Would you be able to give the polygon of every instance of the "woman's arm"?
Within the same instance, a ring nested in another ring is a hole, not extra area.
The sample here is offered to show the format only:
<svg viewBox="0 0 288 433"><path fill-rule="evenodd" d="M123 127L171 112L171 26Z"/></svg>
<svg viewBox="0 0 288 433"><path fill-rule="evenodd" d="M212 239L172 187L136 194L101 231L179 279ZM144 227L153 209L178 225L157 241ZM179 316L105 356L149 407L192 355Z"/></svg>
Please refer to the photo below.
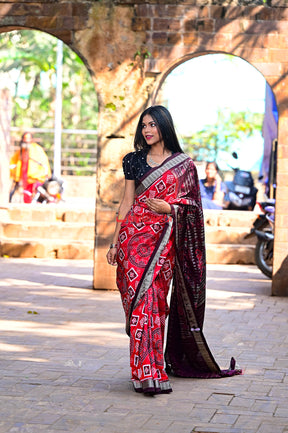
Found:
<svg viewBox="0 0 288 433"><path fill-rule="evenodd" d="M135 184L134 180L125 179L125 185L123 198L119 207L119 210L116 216L116 224L112 240L113 247L109 249L106 256L108 264L116 266L116 255L117 251L116 246L118 239L121 223L125 218L131 207L134 201L135 193Z"/></svg>

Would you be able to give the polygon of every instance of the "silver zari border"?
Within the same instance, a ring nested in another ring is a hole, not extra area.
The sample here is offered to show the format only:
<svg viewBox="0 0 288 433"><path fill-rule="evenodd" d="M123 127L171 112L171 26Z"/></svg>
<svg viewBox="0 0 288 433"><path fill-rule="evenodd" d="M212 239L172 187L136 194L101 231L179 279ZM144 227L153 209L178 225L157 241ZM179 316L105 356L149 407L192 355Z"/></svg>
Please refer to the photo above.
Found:
<svg viewBox="0 0 288 433"><path fill-rule="evenodd" d="M159 390L163 392L172 390L171 385L169 380L168 380L161 382L160 381L156 379L154 380L150 378L143 381L136 380L132 380L133 386L136 392L143 392L155 389L156 391Z"/></svg>
<svg viewBox="0 0 288 433"><path fill-rule="evenodd" d="M160 177L168 170L172 168L176 165L180 163L185 161L189 156L183 153L180 153L180 154L171 159L167 160L169 161L164 161L163 165L152 171L141 183L137 188L136 191L136 195L138 196L156 181Z"/></svg>

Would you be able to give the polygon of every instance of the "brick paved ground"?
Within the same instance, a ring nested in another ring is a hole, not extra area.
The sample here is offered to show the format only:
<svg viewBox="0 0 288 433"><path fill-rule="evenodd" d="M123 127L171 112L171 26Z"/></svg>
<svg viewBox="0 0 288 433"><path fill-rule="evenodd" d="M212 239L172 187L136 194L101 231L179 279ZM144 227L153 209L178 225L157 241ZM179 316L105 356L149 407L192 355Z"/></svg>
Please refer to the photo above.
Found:
<svg viewBox="0 0 288 433"><path fill-rule="evenodd" d="M60 432L89 433L188 433L192 432L243 433L288 433L288 374L287 348L288 344L288 299L269 296L271 283L253 266L209 265L205 335L216 358L223 368L227 366L230 356L234 355L245 372L243 376L208 380L171 378L174 393L147 398L134 392L129 381L128 337L124 333L124 318L118 292L90 290L92 278L92 262L37 259L0 259L0 290L1 294L0 325L0 432L23 433Z"/></svg>

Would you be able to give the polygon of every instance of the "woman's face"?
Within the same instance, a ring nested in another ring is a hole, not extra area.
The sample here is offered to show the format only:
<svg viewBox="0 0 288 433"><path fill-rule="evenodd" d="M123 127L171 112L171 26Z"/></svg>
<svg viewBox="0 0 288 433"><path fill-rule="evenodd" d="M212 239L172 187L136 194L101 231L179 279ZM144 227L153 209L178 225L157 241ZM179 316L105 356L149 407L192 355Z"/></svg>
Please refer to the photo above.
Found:
<svg viewBox="0 0 288 433"><path fill-rule="evenodd" d="M142 134L145 140L148 145L153 145L158 143L162 141L160 134L159 134L157 126L155 122L151 116L147 114L143 117L142 124Z"/></svg>
<svg viewBox="0 0 288 433"><path fill-rule="evenodd" d="M213 163L210 164L209 163L205 171L206 175L206 177L208 180L215 179L217 174L217 171Z"/></svg>

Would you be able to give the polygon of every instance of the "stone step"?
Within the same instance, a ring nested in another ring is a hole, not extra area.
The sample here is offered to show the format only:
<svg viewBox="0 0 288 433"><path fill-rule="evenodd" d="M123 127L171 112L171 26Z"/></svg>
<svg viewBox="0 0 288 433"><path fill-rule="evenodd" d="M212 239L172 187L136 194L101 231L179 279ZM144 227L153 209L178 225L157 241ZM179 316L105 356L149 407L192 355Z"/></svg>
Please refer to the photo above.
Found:
<svg viewBox="0 0 288 433"><path fill-rule="evenodd" d="M253 211L241 211L225 210L221 211L209 210L204 210L204 216L205 226L213 227L217 226L222 227L247 227L245 228L251 227L253 223L257 216L261 212Z"/></svg>
<svg viewBox="0 0 288 433"><path fill-rule="evenodd" d="M0 236L6 239L14 238L29 239L60 239L68 241L81 240L94 240L94 223L74 223L52 222L50 223L45 221L40 223L38 222L0 222Z"/></svg>
<svg viewBox="0 0 288 433"><path fill-rule="evenodd" d="M4 239L0 240L0 256L4 256L18 258L44 258L67 259L83 260L86 259L93 260L94 241L65 241L57 239L48 240L46 239L38 240L40 239L21 239Z"/></svg>
<svg viewBox="0 0 288 433"><path fill-rule="evenodd" d="M46 239L85 240L91 240L94 236L94 222L71 222L55 221L51 222L43 221L25 221L21 222L17 221L4 221L0 222L0 235L5 238L23 238L27 239L32 238ZM245 235L250 232L250 227L218 226L219 225L211 226L205 223L205 229L206 243L223 244L255 244L255 239L245 239ZM104 243L109 241L113 232L114 224L107 222L102 222L98 224L98 233L102 233Z"/></svg>
<svg viewBox="0 0 288 433"><path fill-rule="evenodd" d="M250 233L250 228L242 227L222 227L216 226L210 227L212 226L205 225L205 239L207 244L231 244L252 245L256 245L256 236L248 239L244 239L246 234Z"/></svg>
<svg viewBox="0 0 288 433"><path fill-rule="evenodd" d="M70 209L61 205L34 206L17 204L0 207L0 256L25 257L80 259L92 259L94 244L94 225L95 213L94 209ZM255 239L244 240L244 235L249 232L257 213L241 211L216 211L206 210L204 214L206 239L207 257L207 263L243 263L247 264L254 263L254 248ZM98 258L103 257L103 267L106 260L105 256L115 225L115 212L110 209L98 209L98 225L97 252Z"/></svg>
<svg viewBox="0 0 288 433"><path fill-rule="evenodd" d="M52 205L54 204L44 205L9 204L4 206L0 206L0 220L23 221L56 221L58 220L66 222L94 222L95 216L95 209L91 207L80 206L76 208L63 204ZM205 225L210 226L237 227L250 227L259 212L255 211L235 211L225 210L221 211L209 210L204 210ZM100 221L108 221L115 222L115 211L110 209L104 209L102 208L97 210Z"/></svg>
<svg viewBox="0 0 288 433"><path fill-rule="evenodd" d="M219 244L206 244L206 259L208 264L255 264L255 260L254 256L255 252L255 245Z"/></svg>
<svg viewBox="0 0 288 433"><path fill-rule="evenodd" d="M95 209L85 207L73 208L60 204L55 205L53 204L46 205L8 204L9 205L0 207L0 220L2 221L35 222L37 221L42 222L44 221L49 222L61 221L66 222L95 222Z"/></svg>
<svg viewBox="0 0 288 433"><path fill-rule="evenodd" d="M0 256L30 258L81 259L93 259L94 241L66 241L54 239L49 240L29 239L21 239L2 239L0 242ZM254 255L255 246L251 245L234 245L224 244L220 245L212 244L206 244L207 263L214 264L220 263L227 264L255 264ZM99 248L98 257L103 262L101 268L105 269L107 248Z"/></svg>

